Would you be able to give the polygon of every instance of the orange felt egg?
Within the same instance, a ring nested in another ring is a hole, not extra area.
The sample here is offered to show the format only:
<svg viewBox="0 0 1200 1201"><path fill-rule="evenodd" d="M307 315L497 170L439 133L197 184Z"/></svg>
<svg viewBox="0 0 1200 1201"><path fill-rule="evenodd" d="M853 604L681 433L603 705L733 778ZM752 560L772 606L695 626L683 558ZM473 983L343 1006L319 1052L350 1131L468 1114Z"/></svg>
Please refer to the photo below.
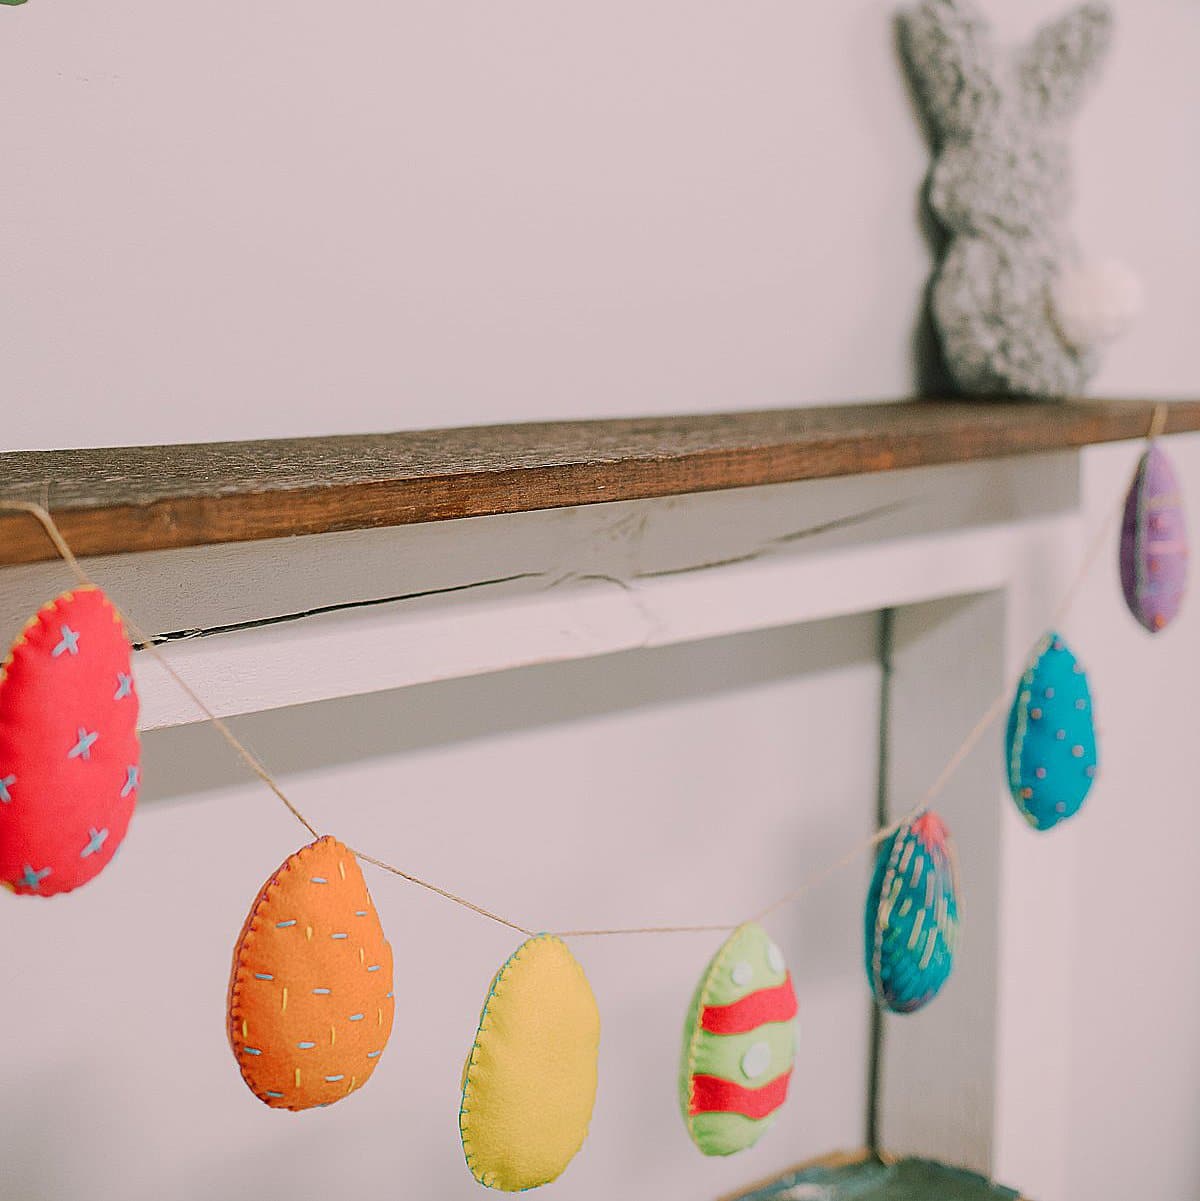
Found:
<svg viewBox="0 0 1200 1201"><path fill-rule="evenodd" d="M228 1037L246 1084L261 1101L275 1108L301 1110L333 1103L361 1087L372 1074L391 1034L394 1007L392 954L354 855L337 840L326 835L290 857L264 885L247 918L235 948L228 1006Z"/></svg>
<svg viewBox="0 0 1200 1201"><path fill-rule="evenodd" d="M115 609L99 589L83 586L43 606L17 638L0 671L0 882L18 894L47 896L72 890L92 879L110 862L124 837L136 803L140 777L137 725L138 703L130 664L131 648Z"/></svg>

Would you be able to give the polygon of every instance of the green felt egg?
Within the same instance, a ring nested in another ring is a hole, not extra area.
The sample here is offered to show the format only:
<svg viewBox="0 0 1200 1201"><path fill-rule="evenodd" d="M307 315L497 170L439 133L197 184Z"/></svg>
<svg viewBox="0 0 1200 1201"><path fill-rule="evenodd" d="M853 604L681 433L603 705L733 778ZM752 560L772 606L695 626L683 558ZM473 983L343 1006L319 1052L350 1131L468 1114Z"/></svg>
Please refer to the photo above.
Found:
<svg viewBox="0 0 1200 1201"><path fill-rule="evenodd" d="M728 938L710 962L694 994L685 1023L679 1082L679 1096L682 1115L694 1144L706 1155L728 1155L750 1147L764 1134L787 1095L794 1058L796 998L782 953L757 923L745 923Z"/></svg>

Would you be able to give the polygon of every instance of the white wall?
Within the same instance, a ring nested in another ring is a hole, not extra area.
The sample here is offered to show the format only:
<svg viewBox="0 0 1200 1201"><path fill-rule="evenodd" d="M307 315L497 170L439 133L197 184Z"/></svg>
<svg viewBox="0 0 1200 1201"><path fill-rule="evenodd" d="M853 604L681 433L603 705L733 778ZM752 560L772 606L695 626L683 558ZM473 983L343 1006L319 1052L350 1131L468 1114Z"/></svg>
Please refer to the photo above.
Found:
<svg viewBox="0 0 1200 1201"><path fill-rule="evenodd" d="M1135 1196L1173 1198L1200 1196L1200 1164L1195 1141L1200 1115L1200 915L1188 898L1200 841L1195 815L1195 787L1190 765L1197 713L1195 664L1200 661L1200 598L1196 595L1167 638L1150 638L1129 620L1111 562L1104 561L1067 631L1092 671L1103 748L1103 775L1094 810L1062 849L1075 860L1071 905L1074 936L1064 950L1071 963L1072 1012L1064 1118L1064 1196L1071 1201ZM1134 469L1136 448L1110 447L1090 454L1083 482L1089 513L1108 508L1114 491ZM1200 532L1200 438L1190 436L1171 449L1186 488L1189 528Z"/></svg>
<svg viewBox="0 0 1200 1201"><path fill-rule="evenodd" d="M8 394L65 403L67 420L17 404L0 437L9 446L230 438L550 417L722 409L892 395L906 387L908 342L924 260L914 209L925 157L892 56L887 3L797 4L792 0L485 3L456 0L369 0L343 7L310 0L197 9L145 0L32 2L5 19L0 44L5 199L0 254L7 282L0 300Z"/></svg>
<svg viewBox="0 0 1200 1201"><path fill-rule="evenodd" d="M893 56L889 2L463 4L457 0L187 7L144 0L35 0L0 12L0 442L5 448L263 436L544 417L716 409L894 396L911 391L911 342L928 261L915 213L926 158ZM694 914L693 857L716 853L689 825L714 822L731 794L747 809L741 847L772 858L731 882L734 907L833 855L870 820L874 709L873 622L863 618L682 650L285 712L246 723L257 745L323 822L496 905L586 922ZM3 1017L23 1036L3 1056L7 1102L0 1104L0 1198L251 1197L270 1187L317 1198L345 1181L472 1197L445 1111L487 978L510 947L506 936L386 880L373 885L430 1026L395 1044L376 1081L352 1105L296 1120L259 1110L242 1088L222 1041L221 1000L227 950L256 888L297 838L268 795L231 775L213 781L199 730L148 738L150 799L119 868L73 901L14 908L3 933ZM1192 1138L1200 1113L1196 912L1182 888L1198 850L1188 777L1197 616L1152 644L1124 618L1106 566L1071 632L1094 669L1105 729L1106 776L1086 816L1037 850L1042 872L1070 871L1062 893L1073 938L1055 947L1054 1012L1038 1013L1039 978L1013 978L1009 1047L1067 1035L1047 1053L1066 1073L1048 1112L1029 1077L1030 1104L999 1115L998 1169L1041 1201L1102 1201L1200 1194ZM804 1155L859 1139L864 1027L856 938L862 872L851 872L779 926L805 986L806 1030L796 1097L771 1142L744 1160L705 1165L689 1151L668 1105L678 1011L709 948L688 941L583 947L606 1013L605 1084L593 1138L558 1195L711 1196ZM1088 248L1129 258L1148 284L1148 316L1105 362L1097 393L1196 394L1195 326L1200 315L1200 10L1193 0L1120 0L1118 41L1103 84L1080 119L1078 228ZM511 818L551 831L540 869L497 872L490 852L449 845L477 823L504 848ZM1086 455L1089 521L1124 487L1131 447ZM1047 0L991 3L1014 36L1059 6ZM516 707L529 720L489 733L487 713ZM365 722L373 752L361 762L343 752ZM1200 448L1179 447L1186 480L1200 480ZM399 722L420 733L393 755L388 733ZM563 722L552 717L569 696L595 697ZM327 730L327 762L299 755ZM466 711L476 735L456 741L456 714Z"/></svg>
<svg viewBox="0 0 1200 1201"><path fill-rule="evenodd" d="M874 618L867 616L262 714L237 725L319 827L539 928L738 920L869 833L876 763L870 725L879 687ZM2 1197L7 1201L201 1201L285 1195L304 1201L383 1188L454 1201L482 1195L463 1165L457 1125L459 1075L490 977L515 946L512 933L369 868L370 886L396 954L397 1024L377 1074L363 1091L337 1107L297 1116L265 1109L244 1087L225 1041L224 1012L231 946L259 886L304 833L263 787L249 782L210 729L198 725L146 737L144 803L117 866L76 898L23 905L7 919L1 973L6 1028L26 1032L6 1045ZM713 937L576 941L603 1013L601 1090L588 1144L549 1197L706 1196L862 1137L868 1013L860 959L865 862L770 924L790 953L803 1008L795 1095L769 1138L750 1156L707 1162L690 1146L674 1100L681 1022ZM207 788L188 796L189 777Z"/></svg>

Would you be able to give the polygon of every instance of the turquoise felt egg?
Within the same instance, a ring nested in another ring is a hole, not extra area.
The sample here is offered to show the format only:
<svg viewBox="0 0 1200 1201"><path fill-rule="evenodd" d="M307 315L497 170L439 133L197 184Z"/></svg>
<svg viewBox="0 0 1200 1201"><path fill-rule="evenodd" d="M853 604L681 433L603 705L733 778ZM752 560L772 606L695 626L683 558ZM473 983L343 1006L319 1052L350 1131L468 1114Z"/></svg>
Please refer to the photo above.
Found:
<svg viewBox="0 0 1200 1201"><path fill-rule="evenodd" d="M897 1013L911 1013L923 1007L938 994L952 971L959 924L955 864L947 830L939 815L928 810L912 821L905 823L881 846L868 894L865 916L865 965L872 991L879 1005Z"/></svg>
<svg viewBox="0 0 1200 1201"><path fill-rule="evenodd" d="M1035 655L1019 684L1008 721L1006 744L1006 764L1010 791L1020 812L1034 828L1046 831L1079 811L1096 777L1098 760L1092 700L1085 670L1060 636L1051 632L1039 644Z"/></svg>

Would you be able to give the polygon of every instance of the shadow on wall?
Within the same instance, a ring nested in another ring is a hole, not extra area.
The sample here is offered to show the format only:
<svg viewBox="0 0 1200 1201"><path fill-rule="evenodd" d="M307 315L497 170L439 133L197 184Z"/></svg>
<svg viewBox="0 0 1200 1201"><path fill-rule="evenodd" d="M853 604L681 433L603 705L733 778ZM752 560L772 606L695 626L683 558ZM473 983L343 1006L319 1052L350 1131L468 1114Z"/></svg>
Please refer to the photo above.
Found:
<svg viewBox="0 0 1200 1201"><path fill-rule="evenodd" d="M915 391L917 395L927 397L944 397L956 395L957 391L948 371L931 315L931 294L935 276L931 272L923 288L910 339ZM898 13L892 24L892 38L895 63L902 80L914 124L921 129L926 145L935 150L935 134L914 90L913 79L904 44L902 18ZM931 266L940 260L949 238L933 214L928 201L929 179L925 176L919 191L914 216L930 254Z"/></svg>
<svg viewBox="0 0 1200 1201"><path fill-rule="evenodd" d="M316 770L372 757L415 752L567 722L587 720L642 707L683 704L707 696L765 685L799 675L818 674L863 661L860 627L852 620L830 620L562 663L545 664L487 675L274 710L233 719L238 736L278 775ZM246 768L206 723L143 734L144 804L247 783Z"/></svg>

